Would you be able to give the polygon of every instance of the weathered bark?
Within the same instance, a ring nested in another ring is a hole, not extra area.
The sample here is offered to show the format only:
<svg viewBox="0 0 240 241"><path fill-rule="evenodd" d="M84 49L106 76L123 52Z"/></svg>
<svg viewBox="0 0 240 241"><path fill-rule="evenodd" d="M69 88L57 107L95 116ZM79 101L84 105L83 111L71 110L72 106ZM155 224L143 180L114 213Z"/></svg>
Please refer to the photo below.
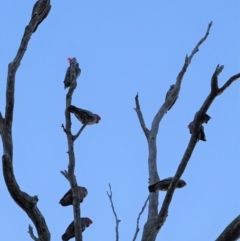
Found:
<svg viewBox="0 0 240 241"><path fill-rule="evenodd" d="M177 98L179 94L182 80L185 73L187 69L190 64L193 57L199 50L199 46L205 41L209 33L212 23L210 22L207 29L205 36L201 39L193 50L190 56L186 56L184 64L180 72L177 77L175 85L171 91L166 99L164 104L160 108L152 122L151 130L148 130L145 124L141 110L139 105L138 94L135 98L136 107L135 109L137 113L141 127L147 139L148 145L149 154L148 161L148 165L150 185L159 181L159 177L157 169L157 150L156 141L160 122L164 115L168 109L173 103ZM167 216L167 210L165 211L163 216L160 221L155 221L159 219L158 210L158 193L152 193L149 198L149 203L148 218L146 223L145 223L142 237L142 241L153 241L156 239L159 229L165 221ZM171 187L172 185L173 191L180 177L177 181L173 179ZM197 141L197 139L192 137L193 140Z"/></svg>
<svg viewBox="0 0 240 241"><path fill-rule="evenodd" d="M73 208L74 220L75 240L78 241L82 241L81 221L80 202L80 197L78 194L78 186L76 178L74 173L75 165L74 143L74 142L80 134L84 128L86 126L84 125L82 126L79 131L75 136L71 132L71 117L70 112L66 109L71 105L72 97L73 93L77 85L76 81L78 76L76 72L74 67L77 62L77 61L74 57L73 61L76 61L70 64L70 76L71 82L70 86L66 95L66 99L65 120L65 128L62 124L62 126L67 137L68 147L69 162L67 175L67 179L69 180L71 187L73 195Z"/></svg>
<svg viewBox="0 0 240 241"><path fill-rule="evenodd" d="M239 239L240 237L240 215L238 215L224 230L220 235L215 241L235 241Z"/></svg>
<svg viewBox="0 0 240 241"><path fill-rule="evenodd" d="M12 127L13 119L14 101L15 76L22 59L27 49L28 43L31 37L33 29L37 26L40 22L41 15L37 15L32 17L29 23L26 27L24 32L20 46L14 59L8 66L6 97L5 118L0 113L0 132L2 140L3 148L2 164L3 166L3 173L6 185L10 194L13 199L27 214L30 218L34 224L37 230L39 238L35 238L35 240L48 241L50 240L50 233L44 218L40 211L37 207L38 197L36 196L31 196L25 192L21 191L21 190L16 180L14 175L13 162L13 150ZM48 8L49 4L44 7Z"/></svg>

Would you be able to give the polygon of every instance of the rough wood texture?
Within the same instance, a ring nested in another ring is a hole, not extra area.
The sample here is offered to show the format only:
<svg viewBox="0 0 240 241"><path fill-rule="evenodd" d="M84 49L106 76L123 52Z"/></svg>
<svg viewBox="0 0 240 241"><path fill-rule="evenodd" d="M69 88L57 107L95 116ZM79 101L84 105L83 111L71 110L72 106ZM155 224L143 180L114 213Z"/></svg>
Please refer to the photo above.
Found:
<svg viewBox="0 0 240 241"><path fill-rule="evenodd" d="M236 217L225 229L215 241L235 241L239 239L240 237L240 215Z"/></svg>
<svg viewBox="0 0 240 241"><path fill-rule="evenodd" d="M65 127L62 125L64 132L66 133L68 145L68 151L69 159L68 172L64 171L67 176L68 181L69 180L73 195L73 208L74 220L75 240L78 241L82 241L81 221L80 204L80 197L78 194L78 186L76 178L74 173L75 165L74 143L74 142L80 134L85 127L84 125L80 128L79 132L75 135L74 136L71 132L71 117L70 112L66 109L71 105L72 97L73 93L77 85L76 81L79 75L76 72L74 67L77 62L76 58L73 58L73 59L70 65L70 77L71 81L70 82L70 86L66 95L66 99L65 120Z"/></svg>
<svg viewBox="0 0 240 241"><path fill-rule="evenodd" d="M21 190L16 180L14 175L13 162L13 150L12 127L13 119L14 101L15 76L22 59L27 49L28 43L30 39L32 34L32 30L35 26L39 24L39 19L36 15L36 17L31 18L30 23L26 27L22 39L20 46L14 59L8 66L6 97L5 118L0 113L0 131L2 140L3 148L2 164L3 166L3 173L6 185L10 194L13 199L27 214L30 218L34 224L37 230L38 238L34 236L36 240L46 241L50 241L50 233L44 218L37 206L38 198L37 196L31 196L25 192L21 191Z"/></svg>
<svg viewBox="0 0 240 241"><path fill-rule="evenodd" d="M218 65L211 79L211 91L200 109L195 116L193 123L192 135L178 168L165 196L162 206L158 213L158 193L151 193L149 199L149 205L147 222L145 223L142 237L142 241L152 241L156 240L157 235L166 220L168 214L168 210L177 184L186 168L197 142L198 135L201 125L201 120L216 97L220 94L234 81L240 77L240 73L233 76L220 88L218 88L218 75L220 74L224 67ZM204 42L209 34L210 29L212 25L210 21L205 36L201 39L193 50L190 56L186 56L184 65L177 77L176 83L170 93L152 121L152 125L150 130L147 129L140 107L138 95L135 98L136 107L135 109L142 129L147 139L149 152L148 163L150 185L159 181L159 177L156 164L157 156L156 140L158 132L159 124L167 110L177 98L179 94L182 80L185 73L193 57L199 50L200 45Z"/></svg>
<svg viewBox="0 0 240 241"><path fill-rule="evenodd" d="M138 94L135 98L136 107L135 109L137 113L138 118L143 131L147 139L149 152L148 161L149 176L150 180L150 185L160 181L157 169L157 162L156 164L157 156L157 150L156 141L160 122L164 115L172 104L177 98L179 94L182 80L185 73L187 69L190 64L193 57L199 50L199 46L205 41L209 33L212 23L210 22L207 29L205 36L200 40L193 50L190 56L186 56L184 64L180 72L177 77L175 85L171 92L166 99L164 104L160 108L157 113L152 122L151 130L148 130L145 125L144 119L141 111L138 96ZM164 213L161 213L162 218L159 219L160 214L158 214L158 192L151 194L149 198L149 205L147 222L145 223L142 237L142 241L154 241L156 238L159 230L165 221L167 216L167 212L168 208L164 207ZM170 187L173 192L177 183L180 178L180 175L178 179L174 178ZM192 136L191 140L193 140L189 148L194 148L195 145L194 142L198 142L196 136ZM190 158L192 151L189 149L187 149L186 153Z"/></svg>

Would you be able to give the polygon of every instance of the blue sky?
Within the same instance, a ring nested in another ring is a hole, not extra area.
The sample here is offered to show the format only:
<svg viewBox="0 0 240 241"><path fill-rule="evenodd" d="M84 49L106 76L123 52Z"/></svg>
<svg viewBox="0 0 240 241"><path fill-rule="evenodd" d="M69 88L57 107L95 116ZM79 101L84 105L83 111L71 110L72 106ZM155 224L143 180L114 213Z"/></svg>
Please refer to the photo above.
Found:
<svg viewBox="0 0 240 241"><path fill-rule="evenodd" d="M65 94L63 83L65 72L68 66L67 57L76 57L82 70L72 103L77 106L101 115L101 123L86 128L75 143L76 169L78 184L87 188L89 193L81 206L82 215L93 219L93 225L84 232L84 240L115 240L115 221L106 192L109 181L112 186L115 208L120 220L120 240L131 240L134 236L137 216L148 194L147 143L136 116L134 98L138 91L141 106L147 126L150 127L152 119L163 102L170 85L174 83L179 72L183 66L185 55L190 53L198 41L204 36L209 22L214 21L209 36L195 56L184 77L178 101L161 121L157 142L158 148L158 170L161 179L174 175L189 140L190 136L187 126L204 101L210 90L210 79L218 63L226 66L218 79L220 87L231 76L239 72L240 40L240 28L239 1L164 1L94 1L90 2L77 0L67 1L51 1L52 9L48 17L32 36L27 50L16 76L16 87L13 131L14 147L14 169L17 180L22 190L30 194L39 196L38 206L45 217L53 240L61 240L61 236L73 218L72 207L62 207L57 203L69 188L69 184L59 171L67 169L68 162L66 137L60 125L64 122ZM240 150L239 82L236 82L214 101L208 112L212 118L205 127L207 142L199 142L182 177L187 183L186 187L175 192L167 220L156 240L172 241L177 240L214 240L226 226L239 214L240 205L239 185L240 181L239 168ZM8 63L13 60L20 43L24 29L30 19L32 8L34 1L9 1L0 3L1 12L0 17L1 40L0 51L0 111L4 113L6 80ZM30 240L27 230L31 221L27 216L14 202L8 192L2 175L0 175L1 202L0 209L0 235L9 240ZM147 208L141 218L138 240L140 239L147 212ZM80 123L73 115L72 120L74 132L80 128ZM160 193L159 209L165 194Z"/></svg>

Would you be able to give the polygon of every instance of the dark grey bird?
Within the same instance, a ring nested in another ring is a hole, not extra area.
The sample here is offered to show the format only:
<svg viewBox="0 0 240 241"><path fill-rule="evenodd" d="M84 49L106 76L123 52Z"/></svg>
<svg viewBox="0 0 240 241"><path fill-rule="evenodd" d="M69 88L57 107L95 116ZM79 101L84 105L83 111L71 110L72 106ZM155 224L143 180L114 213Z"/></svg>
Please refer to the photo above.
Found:
<svg viewBox="0 0 240 241"><path fill-rule="evenodd" d="M65 89L69 87L70 87L71 83L71 66L74 69L76 77L77 77L81 74L81 70L77 61L76 58L68 58L68 61L70 65L67 69L65 76L65 78L63 82L64 83L64 87Z"/></svg>
<svg viewBox="0 0 240 241"><path fill-rule="evenodd" d="M73 199L72 190L70 189L61 199L59 203L63 206L67 206L72 205L73 201ZM78 186L78 194L80 198L80 203L82 203L84 198L87 196L88 192L86 188L84 187Z"/></svg>
<svg viewBox="0 0 240 241"><path fill-rule="evenodd" d="M206 125L211 118L208 114L204 114L202 118L201 119L201 124L202 124L206 123ZM194 118L195 119L197 114L199 113L197 111Z"/></svg>
<svg viewBox="0 0 240 241"><path fill-rule="evenodd" d="M168 91L166 95L165 100L166 101L168 97L171 93L172 90L174 89L175 85L171 85L169 90ZM175 103L178 97L178 95L176 98L169 107L168 110L170 110Z"/></svg>
<svg viewBox="0 0 240 241"><path fill-rule="evenodd" d="M201 125L201 126L198 137L198 142L199 140L206 141L206 138L203 125ZM191 135L192 133L193 122L191 122L188 126L190 133Z"/></svg>
<svg viewBox="0 0 240 241"><path fill-rule="evenodd" d="M65 232L62 236L62 240L65 241L67 241L72 238L75 237L74 221L72 222L71 222L69 226L67 228ZM90 226L93 223L92 220L86 217L82 218L81 219L81 227L83 233L85 229L85 228Z"/></svg>
<svg viewBox="0 0 240 241"><path fill-rule="evenodd" d="M39 24L46 18L49 13L51 8L50 1L51 0L40 0L36 1L36 2L33 7L32 13L32 17L33 19L34 15L38 15L39 19L39 22L38 23L33 30L33 34L37 29Z"/></svg>
<svg viewBox="0 0 240 241"><path fill-rule="evenodd" d="M97 123L101 120L101 117L99 115L95 114L90 111L84 109L78 108L72 105L71 105L66 109L70 112L73 113L80 122L85 125L91 125Z"/></svg>
<svg viewBox="0 0 240 241"><path fill-rule="evenodd" d="M164 179L156 183L151 185L148 187L149 191L150 192L163 191L167 191L173 178L174 177L170 177L165 179ZM186 186L186 182L184 180L180 179L177 184L176 188L181 188L185 186Z"/></svg>

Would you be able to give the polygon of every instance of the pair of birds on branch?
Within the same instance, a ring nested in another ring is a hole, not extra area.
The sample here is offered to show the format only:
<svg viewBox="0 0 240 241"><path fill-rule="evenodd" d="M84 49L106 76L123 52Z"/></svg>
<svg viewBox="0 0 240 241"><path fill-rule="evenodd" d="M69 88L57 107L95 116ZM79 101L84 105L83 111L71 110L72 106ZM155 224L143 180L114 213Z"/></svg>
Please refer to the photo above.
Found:
<svg viewBox="0 0 240 241"><path fill-rule="evenodd" d="M76 107L77 106L71 105L66 109L70 112L73 113L80 122L84 125L88 125L97 124L101 119L102 118L98 115L91 112L91 111ZM71 83L72 83L71 68L73 68L73 72L75 73L75 78L76 78L80 75L81 71L81 70L78 63L75 58L68 58L68 61L70 65L67 70L66 73L64 81L63 81L65 89L69 87L70 87Z"/></svg>
<svg viewBox="0 0 240 241"><path fill-rule="evenodd" d="M75 237L74 221L73 220L67 228L65 232L62 236L62 240L65 241L67 241L72 238ZM71 188L61 199L59 203L63 206L68 206L73 204L73 196ZM87 217L83 217L82 219L81 217L81 228L82 232L93 223L91 219ZM87 196L88 192L86 188L84 187L78 186L78 195L80 198L80 203L82 203L84 198Z"/></svg>
<svg viewBox="0 0 240 241"><path fill-rule="evenodd" d="M204 128L202 124L205 123L207 124L208 122L211 118L209 115L205 114L204 115L201 121L201 126L199 131L198 140L206 141L206 137L204 132ZM168 91L166 95L165 100L165 102L171 93L175 86L176 85L171 85L169 90ZM178 95L173 101L169 107L168 106L168 111L170 110L175 103L178 97ZM193 122L192 122L188 125L189 131L190 129L190 134L192 134L192 132Z"/></svg>

